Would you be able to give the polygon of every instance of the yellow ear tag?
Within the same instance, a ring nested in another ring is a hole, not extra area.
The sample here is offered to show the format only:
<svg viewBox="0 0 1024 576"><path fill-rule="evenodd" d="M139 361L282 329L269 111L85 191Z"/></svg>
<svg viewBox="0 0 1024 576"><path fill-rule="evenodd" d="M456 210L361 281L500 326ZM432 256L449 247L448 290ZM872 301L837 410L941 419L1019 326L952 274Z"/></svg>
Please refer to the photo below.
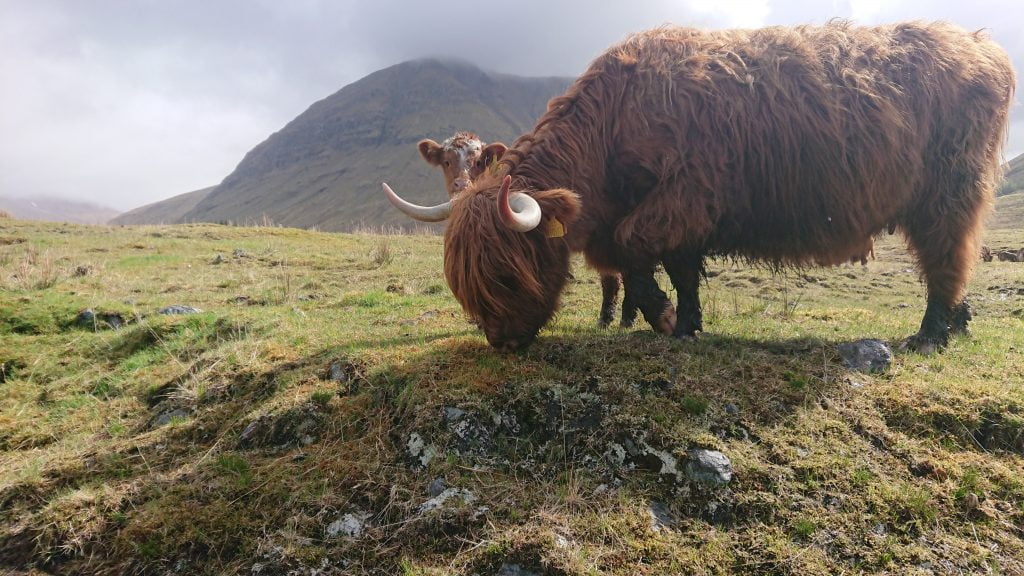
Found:
<svg viewBox="0 0 1024 576"><path fill-rule="evenodd" d="M557 238L564 237L566 232L565 227L557 218L552 217L547 224L546 234L548 238Z"/></svg>

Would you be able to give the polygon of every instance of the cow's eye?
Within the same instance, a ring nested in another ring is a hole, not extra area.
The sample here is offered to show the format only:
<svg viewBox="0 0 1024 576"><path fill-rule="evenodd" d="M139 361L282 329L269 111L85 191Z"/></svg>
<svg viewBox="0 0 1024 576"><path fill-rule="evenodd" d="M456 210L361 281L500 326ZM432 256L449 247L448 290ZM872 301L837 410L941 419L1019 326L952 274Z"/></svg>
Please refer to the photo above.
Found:
<svg viewBox="0 0 1024 576"><path fill-rule="evenodd" d="M450 161L446 161L445 160L444 165L446 168L450 167Z"/></svg>

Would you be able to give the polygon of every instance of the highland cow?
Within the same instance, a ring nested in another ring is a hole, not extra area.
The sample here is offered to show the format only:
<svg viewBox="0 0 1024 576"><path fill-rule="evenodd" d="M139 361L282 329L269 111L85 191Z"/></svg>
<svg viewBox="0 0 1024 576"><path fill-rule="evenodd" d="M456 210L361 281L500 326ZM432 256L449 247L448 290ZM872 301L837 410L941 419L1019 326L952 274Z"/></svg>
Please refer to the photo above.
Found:
<svg viewBox="0 0 1024 576"><path fill-rule="evenodd" d="M964 291L979 250L979 233L997 181L1015 79L1007 54L983 34L967 32L946 23L906 23L866 28L835 20L824 26L713 31L665 27L634 35L597 58L564 95L553 99L533 131L519 138L502 158L505 174L486 176L455 200L431 210L451 215L444 242L445 279L465 311L478 321L491 345L503 351L527 346L555 312L568 274L570 252L581 251L598 270L622 270L627 290L653 289L653 266L661 260L679 296L673 335L690 338L703 328L698 293L705 257L720 255L760 262L772 268L797 267L850 256L864 240L894 225L907 239L927 288L926 308L918 332L904 341L906 347L927 353L947 344L950 333L965 331L970 314ZM665 308L645 297L639 301L644 316L655 325Z"/></svg>
<svg viewBox="0 0 1024 576"><path fill-rule="evenodd" d="M461 131L444 140L441 144L429 139L422 140L416 145L425 162L441 169L446 181L446 185L449 198L453 198L472 182L479 178L488 167L495 166L508 148L504 143L485 144L474 133ZM602 301L599 318L599 325L604 328L610 325L614 317L621 285L619 273L602 273L600 278L602 290ZM628 297L624 300L620 325L624 327L632 326L638 309L633 299Z"/></svg>

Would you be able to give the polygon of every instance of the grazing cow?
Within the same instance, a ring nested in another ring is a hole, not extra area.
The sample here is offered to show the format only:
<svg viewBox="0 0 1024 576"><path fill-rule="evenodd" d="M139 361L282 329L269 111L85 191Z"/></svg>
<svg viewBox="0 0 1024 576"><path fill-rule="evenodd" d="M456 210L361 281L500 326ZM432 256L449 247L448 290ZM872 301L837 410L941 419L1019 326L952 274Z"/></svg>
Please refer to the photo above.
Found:
<svg viewBox="0 0 1024 576"><path fill-rule="evenodd" d="M461 192L473 181L479 178L482 173L502 157L508 146L502 143L484 144L474 133L459 131L439 144L429 139L421 140L417 146L421 155L428 163L441 169L445 177L449 199ZM601 273L602 301L599 319L599 324L603 327L609 326L615 315L621 283L619 273ZM621 325L626 328L633 324L638 309L633 299L627 295L623 302Z"/></svg>
<svg viewBox="0 0 1024 576"><path fill-rule="evenodd" d="M862 266L866 266L869 259L874 260L875 256L873 247L874 239L869 237L861 242L858 246L854 248L850 255L845 257L840 257L838 261L834 261L819 259L815 259L815 264L823 267L849 264L853 265L859 262Z"/></svg>
<svg viewBox="0 0 1024 576"><path fill-rule="evenodd" d="M821 26L712 31L664 27L635 35L598 57L564 95L553 99L533 131L519 138L504 155L505 174L488 175L453 202L432 208L434 216L449 213L444 255L446 280L462 307L479 322L491 346L504 350L526 347L555 312L568 273L570 252L580 250L597 269L622 270L627 290L652 290L654 264L661 260L678 294L674 336L689 337L702 328L698 289L706 256L721 255L762 262L774 269L848 257L863 240L895 225L906 237L927 287L927 302L920 328L903 345L925 353L944 347L951 332L965 331L970 312L963 293L979 250L979 236L997 179L1015 78L1007 54L981 32L967 32L950 24L913 22L860 28L839 20ZM663 312L651 298L640 298L641 311L650 322Z"/></svg>
<svg viewBox="0 0 1024 576"><path fill-rule="evenodd" d="M1022 260L1020 258L1024 250L1018 251L1007 249L1005 250L1000 250L996 253L996 257L999 261L1010 262L1018 262Z"/></svg>

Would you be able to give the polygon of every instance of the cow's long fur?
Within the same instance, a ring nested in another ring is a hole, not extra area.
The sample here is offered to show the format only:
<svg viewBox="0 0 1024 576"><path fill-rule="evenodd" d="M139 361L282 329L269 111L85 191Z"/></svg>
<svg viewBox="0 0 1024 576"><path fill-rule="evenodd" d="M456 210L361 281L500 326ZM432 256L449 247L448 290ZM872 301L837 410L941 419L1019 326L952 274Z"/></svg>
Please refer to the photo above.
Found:
<svg viewBox="0 0 1024 576"><path fill-rule="evenodd" d="M520 346L529 341L554 312L568 265L565 248L584 252L589 262L601 270L649 270L667 254L734 256L781 267L844 260L868 238L895 223L905 234L928 284L929 307L920 334L944 344L951 309L959 305L978 250L980 230L998 177L1014 77L1006 54L982 33L969 33L946 23L909 23L867 28L836 20L826 26L713 31L665 27L638 34L600 55L563 96L555 98L533 131L521 137L503 157L504 169L513 176L513 189L539 196L546 218L556 217L568 225L566 238L545 238L544 226L524 236L503 229L493 205L500 174L482 181L455 207L446 236L445 274L458 300L486 328L515 316L521 328L499 331ZM473 211L472 226L459 212Z"/></svg>

